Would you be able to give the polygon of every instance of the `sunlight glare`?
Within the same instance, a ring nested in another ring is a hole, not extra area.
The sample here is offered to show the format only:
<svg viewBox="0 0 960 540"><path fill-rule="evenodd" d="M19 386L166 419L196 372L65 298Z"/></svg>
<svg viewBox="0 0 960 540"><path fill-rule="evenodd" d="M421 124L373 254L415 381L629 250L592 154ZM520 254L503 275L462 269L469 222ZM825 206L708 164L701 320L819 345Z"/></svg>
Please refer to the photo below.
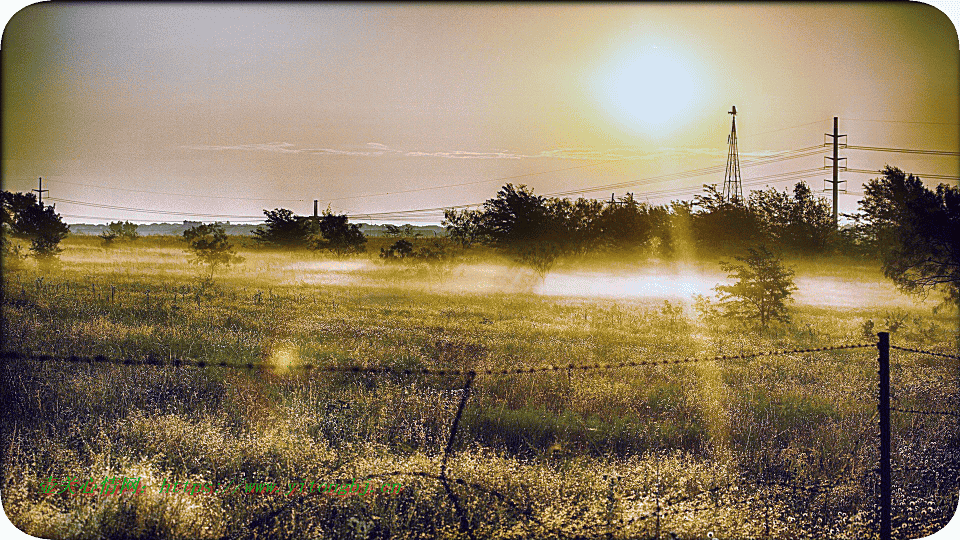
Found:
<svg viewBox="0 0 960 540"><path fill-rule="evenodd" d="M647 135L655 135L659 132L668 133L690 119L692 107L699 101L701 85L690 62L671 51L656 47L649 47L639 51L621 55L599 79L597 89L598 99L609 115L618 123Z"/></svg>

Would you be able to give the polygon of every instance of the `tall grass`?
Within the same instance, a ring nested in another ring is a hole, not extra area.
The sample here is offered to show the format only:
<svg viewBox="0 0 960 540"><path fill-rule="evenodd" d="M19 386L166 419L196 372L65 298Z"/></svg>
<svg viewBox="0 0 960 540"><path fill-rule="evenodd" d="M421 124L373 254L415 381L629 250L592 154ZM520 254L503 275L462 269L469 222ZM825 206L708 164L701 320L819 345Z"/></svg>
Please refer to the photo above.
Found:
<svg viewBox="0 0 960 540"><path fill-rule="evenodd" d="M3 342L6 350L47 354L272 363L276 371L20 362L4 364L4 506L13 522L32 535L60 538L383 537L466 538L456 507L440 482L417 471L437 475L464 380L456 377L318 373L283 369L298 364L488 369L660 359L863 341L867 320L879 331L896 322L895 344L948 350L956 320L897 298L883 306L849 308L796 305L792 323L760 335L694 309L690 304L656 298L623 300L541 297L523 285L486 292L458 292L418 274L381 266L374 260L338 261L282 252L244 251L247 262L208 285L197 282L180 249L161 240L105 251L86 239L70 239L58 272L24 268L3 274ZM566 371L477 378L466 406L448 469L463 517L477 537L680 537L802 537L869 538L875 534L875 350L860 349L720 362L591 371ZM894 414L898 528L906 534L926 535L947 523L956 505L960 436L955 418ZM164 479L207 483L341 481L398 471L403 493L370 498L300 497L224 492L194 496L159 494ZM901 406L941 410L960 405L957 367L941 360L896 353L893 371L895 398ZM110 497L45 495L38 486L50 477L139 476L149 486L142 495ZM326 274L350 277L346 282L319 279Z"/></svg>

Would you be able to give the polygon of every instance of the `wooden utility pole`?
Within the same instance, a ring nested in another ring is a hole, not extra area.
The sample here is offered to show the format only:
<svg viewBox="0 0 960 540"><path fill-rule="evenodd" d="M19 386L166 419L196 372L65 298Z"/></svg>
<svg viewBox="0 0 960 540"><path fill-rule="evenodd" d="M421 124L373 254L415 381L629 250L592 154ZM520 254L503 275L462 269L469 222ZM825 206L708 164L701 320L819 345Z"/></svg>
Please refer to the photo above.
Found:
<svg viewBox="0 0 960 540"><path fill-rule="evenodd" d="M879 332L878 337L879 367L879 400L878 404L880 440L880 540L891 540L891 497L892 493L891 480L891 466L890 459L891 447L889 383L889 352L890 348L888 332Z"/></svg>
<svg viewBox="0 0 960 540"><path fill-rule="evenodd" d="M42 196L44 192L49 192L49 190L42 189L42 178L41 176L38 180L39 184L38 183L38 188L30 191L37 192L39 196L38 197L39 205L42 206Z"/></svg>
<svg viewBox="0 0 960 540"><path fill-rule="evenodd" d="M838 156L839 144L840 137L847 137L838 133L838 117L834 117L833 130L833 134L824 134L828 137L832 137L833 156L825 158L832 160L832 181L827 181L832 184L833 206L832 216L833 220L834 228L838 228L838 211L839 189L839 161L847 158Z"/></svg>

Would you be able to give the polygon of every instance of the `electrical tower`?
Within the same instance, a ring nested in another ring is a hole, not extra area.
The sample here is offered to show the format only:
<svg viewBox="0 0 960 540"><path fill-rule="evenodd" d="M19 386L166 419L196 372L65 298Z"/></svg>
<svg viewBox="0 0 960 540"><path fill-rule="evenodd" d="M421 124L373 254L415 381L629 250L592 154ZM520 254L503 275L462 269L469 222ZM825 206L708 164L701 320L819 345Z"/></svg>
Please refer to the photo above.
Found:
<svg viewBox="0 0 960 540"><path fill-rule="evenodd" d="M722 196L724 201L735 202L742 201L743 197L740 169L737 144L736 125L736 109L734 105L728 113L732 115L732 127L730 135L728 137L728 157L726 167Z"/></svg>
<svg viewBox="0 0 960 540"><path fill-rule="evenodd" d="M838 153L840 142L840 137L847 137L838 133L838 117L834 117L833 130L832 134L826 133L825 137L832 137L833 154L832 157L828 156L824 158L832 161L832 167L833 171L832 180L826 180L825 182L832 184L833 206L832 218L835 230L838 226L838 214L839 188L839 184L846 181L839 180L840 161L848 159L845 157L839 157ZM846 147L846 141L843 141L844 147ZM843 169L846 170L846 164Z"/></svg>

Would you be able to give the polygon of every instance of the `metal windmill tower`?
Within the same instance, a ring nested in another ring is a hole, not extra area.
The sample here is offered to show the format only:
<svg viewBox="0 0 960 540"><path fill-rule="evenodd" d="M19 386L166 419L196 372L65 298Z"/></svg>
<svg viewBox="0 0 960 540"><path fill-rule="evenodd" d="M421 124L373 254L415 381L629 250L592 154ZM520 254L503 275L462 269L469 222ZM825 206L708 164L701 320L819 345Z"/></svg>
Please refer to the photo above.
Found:
<svg viewBox="0 0 960 540"><path fill-rule="evenodd" d="M734 105L731 111L727 112L733 116L731 133L728 137L728 157L726 167L722 196L724 201L734 202L743 200L743 196L740 171L737 143L736 124L736 116L737 112Z"/></svg>

